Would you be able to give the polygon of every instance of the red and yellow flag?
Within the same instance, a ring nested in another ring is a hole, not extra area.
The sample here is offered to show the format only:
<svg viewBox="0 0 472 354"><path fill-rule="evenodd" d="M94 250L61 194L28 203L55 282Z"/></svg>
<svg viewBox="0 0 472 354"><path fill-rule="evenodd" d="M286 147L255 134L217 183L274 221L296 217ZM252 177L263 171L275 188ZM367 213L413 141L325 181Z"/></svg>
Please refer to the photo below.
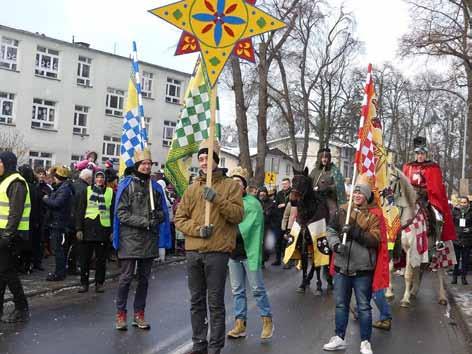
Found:
<svg viewBox="0 0 472 354"><path fill-rule="evenodd" d="M377 101L372 73L372 65L369 64L362 110L361 124L359 131L359 143L356 155L356 161L360 176L366 177L371 181L377 204L382 211L385 223L389 245L394 242L401 226L398 208L392 204L392 199L388 197L390 193L389 186L389 177L388 154L383 144L383 137L381 121L377 116Z"/></svg>

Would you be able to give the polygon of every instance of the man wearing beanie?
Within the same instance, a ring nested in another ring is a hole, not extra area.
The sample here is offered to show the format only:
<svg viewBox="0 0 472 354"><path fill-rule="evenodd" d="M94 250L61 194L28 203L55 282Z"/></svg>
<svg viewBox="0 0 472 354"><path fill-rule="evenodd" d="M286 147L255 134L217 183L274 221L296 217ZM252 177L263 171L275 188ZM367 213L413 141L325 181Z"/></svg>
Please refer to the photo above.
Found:
<svg viewBox="0 0 472 354"><path fill-rule="evenodd" d="M244 214L242 195L239 184L226 176L226 169L219 169L219 147L215 140L214 152L212 157L208 156L209 140L201 142L198 158L200 168L199 175L184 193L175 215L175 227L184 234L187 259L188 285L191 297L190 304L193 348L190 353L197 354L218 354L224 346L225 340L225 304L224 300L227 266L229 255L235 247L238 224L242 221ZM211 189L206 186L208 158L213 158L214 166ZM205 225L205 201L211 202L210 225ZM210 327L210 338L207 342L208 327ZM208 317L207 310L207 302L210 312Z"/></svg>
<svg viewBox="0 0 472 354"><path fill-rule="evenodd" d="M0 152L0 319L3 315L3 308L5 292L7 285L12 294L15 307L14 311L4 318L3 321L12 323L17 322L26 321L29 317L28 305L21 282L18 276L16 268L16 259L17 255L16 246L16 238L29 235L29 219L31 208L31 203L29 190L27 182L20 175L16 170L17 160L16 156L10 152Z"/></svg>
<svg viewBox="0 0 472 354"><path fill-rule="evenodd" d="M121 269L116 300L117 311L116 318L116 330L127 330L127 301L131 283L136 270L138 282L135 293L133 309L134 313L132 325L145 330L150 329L150 325L145 319L145 310L149 279L153 260L159 256L158 247L170 248L170 228L164 193L159 185L151 179L152 158L149 149L141 151L136 151L134 157L135 164L133 172L120 182L116 196L115 213L113 223L113 245L121 262Z"/></svg>
<svg viewBox="0 0 472 354"><path fill-rule="evenodd" d="M61 281L65 279L66 275L66 257L63 245L66 243L66 233L71 230L71 215L73 198L74 192L71 184L68 180L70 173L68 167L59 166L54 169L54 190L50 196L46 195L42 198L44 203L50 212L50 218L48 224L50 232L50 239L55 255L55 271L47 276L46 281Z"/></svg>
<svg viewBox="0 0 472 354"><path fill-rule="evenodd" d="M106 253L108 241L110 236L113 217L113 210L114 194L112 189L105 186L105 174L102 170L95 173L95 182L93 186L88 186L81 194L77 196L77 208L75 217L76 237L79 242L81 281L80 293L87 292L89 287L89 272L91 259L94 252L96 256L95 287L95 292L102 293L106 270Z"/></svg>
<svg viewBox="0 0 472 354"><path fill-rule="evenodd" d="M380 219L370 210L376 208L375 203L371 204L373 197L370 185L366 182L357 182L354 188L353 197L353 204L348 224L346 226L347 205L342 206L336 213L327 229L327 235L329 246L334 253L334 266L336 273L334 277L334 291L336 304L335 317L335 334L323 348L327 351L341 350L346 348L345 335L349 317L349 306L352 292L354 291L357 303L361 340L360 354L372 354L370 342L372 327L372 318L371 303L373 277L377 259L377 250L381 240ZM344 233L348 234L346 244L342 243Z"/></svg>

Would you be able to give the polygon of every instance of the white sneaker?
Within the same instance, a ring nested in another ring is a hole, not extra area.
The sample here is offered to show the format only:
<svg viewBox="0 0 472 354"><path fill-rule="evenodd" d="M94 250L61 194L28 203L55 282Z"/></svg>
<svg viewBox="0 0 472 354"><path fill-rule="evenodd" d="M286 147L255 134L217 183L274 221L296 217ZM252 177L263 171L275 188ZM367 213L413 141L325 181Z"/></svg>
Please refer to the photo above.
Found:
<svg viewBox="0 0 472 354"><path fill-rule="evenodd" d="M373 354L373 351L372 351L370 342L366 340L365 340L361 342L360 349L360 353L363 354Z"/></svg>
<svg viewBox="0 0 472 354"><path fill-rule="evenodd" d="M323 346L323 349L326 351L331 351L342 350L346 349L346 344L345 340L344 340L338 336L332 336L328 343Z"/></svg>

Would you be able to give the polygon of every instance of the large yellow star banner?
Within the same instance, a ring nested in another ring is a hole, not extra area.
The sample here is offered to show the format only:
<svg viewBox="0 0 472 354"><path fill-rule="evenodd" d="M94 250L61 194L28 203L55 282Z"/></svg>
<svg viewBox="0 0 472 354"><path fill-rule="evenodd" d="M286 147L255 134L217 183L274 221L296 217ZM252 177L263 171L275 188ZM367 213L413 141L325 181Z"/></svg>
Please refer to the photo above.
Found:
<svg viewBox="0 0 472 354"><path fill-rule="evenodd" d="M198 41L198 45L207 70L208 78L213 88L229 57L234 53L238 56L238 51L234 48L248 38L285 27L284 23L244 0L184 0L151 10L151 13L163 19L193 36Z"/></svg>

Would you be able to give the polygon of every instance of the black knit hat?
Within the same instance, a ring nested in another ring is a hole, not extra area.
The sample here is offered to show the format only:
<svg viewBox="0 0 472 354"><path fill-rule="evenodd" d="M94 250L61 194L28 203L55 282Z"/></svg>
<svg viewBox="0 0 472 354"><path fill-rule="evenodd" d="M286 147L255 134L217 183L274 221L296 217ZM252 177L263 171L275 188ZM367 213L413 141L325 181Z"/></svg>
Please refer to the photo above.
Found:
<svg viewBox="0 0 472 354"><path fill-rule="evenodd" d="M11 152L7 151L4 151L0 152L0 159L4 165L5 173L12 172L16 171L17 165L17 158L15 154Z"/></svg>

